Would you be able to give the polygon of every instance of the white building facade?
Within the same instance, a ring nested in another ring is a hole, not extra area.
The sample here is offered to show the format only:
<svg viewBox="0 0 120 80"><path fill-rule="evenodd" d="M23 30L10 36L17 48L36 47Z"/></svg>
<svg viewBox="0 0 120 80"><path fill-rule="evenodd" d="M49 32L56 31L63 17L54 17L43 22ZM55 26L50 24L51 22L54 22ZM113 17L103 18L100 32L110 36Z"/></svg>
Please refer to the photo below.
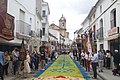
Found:
<svg viewBox="0 0 120 80"><path fill-rule="evenodd" d="M92 9L87 17L82 24L83 26L83 32L88 31L91 29L93 30L93 29L97 30L94 32L96 33L97 41L97 50L103 49L108 50L112 49L110 47L110 42L114 39L118 39L119 37L118 38L119 34L119 30L118 27L120 26L119 19L119 17L118 19L120 13L119 9L120 5L120 0L99 0ZM118 49L117 47L116 49Z"/></svg>
<svg viewBox="0 0 120 80"><path fill-rule="evenodd" d="M84 28L87 27L88 27L88 30L87 31L91 30L94 31L94 37L95 37L97 42L96 42L97 51L101 49L108 50L110 50L113 56L114 54L114 50L118 50L120 53L120 17L119 19L120 15L120 0L99 0L94 6L91 10L89 14L82 24L83 26L83 31L84 33ZM113 67L113 66L114 65L110 66Z"/></svg>
<svg viewBox="0 0 120 80"><path fill-rule="evenodd" d="M48 20L50 13L49 7L48 3L43 1L42 4L42 11L41 9L42 16L41 14L42 18L42 40L41 40L44 44L44 42L48 42L48 39L49 35L48 37L49 30L48 32L49 24Z"/></svg>
<svg viewBox="0 0 120 80"><path fill-rule="evenodd" d="M30 46L32 46L31 40L33 39L31 38L35 39L37 37L41 38L37 35L40 35L40 32L38 32L42 27L41 18L42 0L6 0L8 1L7 4L7 13L13 16L14 16L15 20L14 18L14 40L8 41L3 40L5 41L5 45L6 43L10 43L10 45L14 45L14 47L20 47L20 45L22 41L23 37L25 41L25 43L27 48L30 49ZM35 45L34 41L33 43L33 47ZM40 39L39 40L40 42Z"/></svg>

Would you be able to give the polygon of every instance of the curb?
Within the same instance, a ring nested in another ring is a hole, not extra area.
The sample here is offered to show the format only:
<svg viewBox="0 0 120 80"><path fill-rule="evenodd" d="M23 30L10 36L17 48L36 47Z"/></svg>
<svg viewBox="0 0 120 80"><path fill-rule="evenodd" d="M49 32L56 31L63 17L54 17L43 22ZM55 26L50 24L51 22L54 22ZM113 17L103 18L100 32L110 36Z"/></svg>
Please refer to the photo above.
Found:
<svg viewBox="0 0 120 80"><path fill-rule="evenodd" d="M98 73L97 73L99 77L103 80L107 80L105 77Z"/></svg>

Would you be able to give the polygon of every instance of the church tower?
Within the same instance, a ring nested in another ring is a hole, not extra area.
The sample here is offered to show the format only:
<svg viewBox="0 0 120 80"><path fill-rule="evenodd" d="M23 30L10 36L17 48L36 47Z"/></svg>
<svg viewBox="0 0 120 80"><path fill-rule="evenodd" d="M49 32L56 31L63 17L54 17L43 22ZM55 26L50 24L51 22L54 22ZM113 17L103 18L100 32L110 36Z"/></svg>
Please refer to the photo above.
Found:
<svg viewBox="0 0 120 80"><path fill-rule="evenodd" d="M62 16L59 21L59 27L64 28L62 29L66 29L66 20L64 16L63 17L63 13Z"/></svg>
<svg viewBox="0 0 120 80"><path fill-rule="evenodd" d="M62 16L59 21L59 26L61 29L61 33L65 38L66 36L66 20L64 16L63 17L63 13Z"/></svg>

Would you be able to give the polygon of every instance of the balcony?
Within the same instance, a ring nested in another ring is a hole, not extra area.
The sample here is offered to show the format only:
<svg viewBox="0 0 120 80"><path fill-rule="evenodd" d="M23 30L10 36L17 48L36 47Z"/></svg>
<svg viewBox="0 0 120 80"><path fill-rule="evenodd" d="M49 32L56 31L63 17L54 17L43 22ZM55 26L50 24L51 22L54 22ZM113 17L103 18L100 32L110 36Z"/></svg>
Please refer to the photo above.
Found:
<svg viewBox="0 0 120 80"><path fill-rule="evenodd" d="M48 19L47 16L43 16L42 19L43 24L44 23L48 23Z"/></svg>
<svg viewBox="0 0 120 80"><path fill-rule="evenodd" d="M27 23L23 22L25 21L17 20L16 23L16 32L17 38L30 37L29 35L31 31L31 25Z"/></svg>
<svg viewBox="0 0 120 80"><path fill-rule="evenodd" d="M41 11L39 8L36 8L36 12L39 19L42 20Z"/></svg>
<svg viewBox="0 0 120 80"><path fill-rule="evenodd" d="M103 27L100 27L97 31L97 37L99 40L103 40L104 39L103 34Z"/></svg>

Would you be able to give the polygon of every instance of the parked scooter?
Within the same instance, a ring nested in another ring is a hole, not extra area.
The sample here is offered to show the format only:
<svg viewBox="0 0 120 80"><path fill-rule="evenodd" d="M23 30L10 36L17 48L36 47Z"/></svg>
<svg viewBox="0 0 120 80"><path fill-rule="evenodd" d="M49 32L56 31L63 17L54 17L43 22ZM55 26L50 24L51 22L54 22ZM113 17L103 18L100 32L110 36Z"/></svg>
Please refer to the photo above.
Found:
<svg viewBox="0 0 120 80"><path fill-rule="evenodd" d="M120 76L120 62L116 69L112 70L113 74L114 75L115 75L119 74Z"/></svg>

